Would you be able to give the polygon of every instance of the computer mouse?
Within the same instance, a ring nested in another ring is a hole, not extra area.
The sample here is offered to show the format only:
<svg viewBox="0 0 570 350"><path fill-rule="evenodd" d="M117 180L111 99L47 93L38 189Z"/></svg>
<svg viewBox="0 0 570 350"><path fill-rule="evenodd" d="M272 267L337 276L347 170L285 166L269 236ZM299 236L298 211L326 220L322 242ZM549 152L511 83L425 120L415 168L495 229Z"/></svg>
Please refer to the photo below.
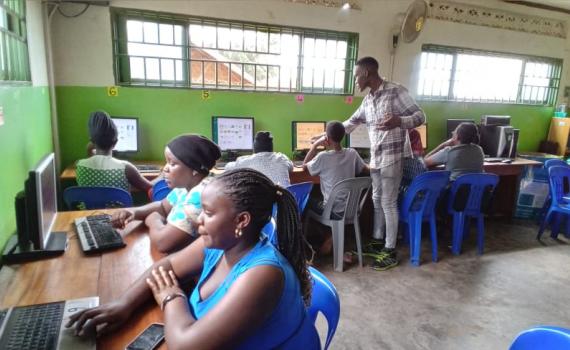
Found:
<svg viewBox="0 0 570 350"><path fill-rule="evenodd" d="M514 160L508 159L504 159L506 160L502 160L501 163L511 164L513 161Z"/></svg>

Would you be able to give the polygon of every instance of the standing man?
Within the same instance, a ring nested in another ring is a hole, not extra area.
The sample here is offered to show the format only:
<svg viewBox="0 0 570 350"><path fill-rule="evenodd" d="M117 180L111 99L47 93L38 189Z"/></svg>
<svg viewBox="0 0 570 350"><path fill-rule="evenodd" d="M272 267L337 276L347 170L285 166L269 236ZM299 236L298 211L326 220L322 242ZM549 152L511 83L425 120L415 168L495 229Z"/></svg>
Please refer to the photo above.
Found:
<svg viewBox="0 0 570 350"><path fill-rule="evenodd" d="M373 240L368 248L376 253L373 268L377 270L386 270L398 264L395 250L399 219L397 203L399 186L402 178L402 166L404 157L411 157L412 153L407 137L407 129L415 128L425 122L425 115L404 87L387 81L380 77L378 73L379 64L377 60L371 57L364 57L357 61L354 75L356 84L361 92L368 88L370 89L359 107L350 118L343 123L347 133L351 132L360 124L366 123L371 143L370 158L370 168L373 190L374 217Z"/></svg>

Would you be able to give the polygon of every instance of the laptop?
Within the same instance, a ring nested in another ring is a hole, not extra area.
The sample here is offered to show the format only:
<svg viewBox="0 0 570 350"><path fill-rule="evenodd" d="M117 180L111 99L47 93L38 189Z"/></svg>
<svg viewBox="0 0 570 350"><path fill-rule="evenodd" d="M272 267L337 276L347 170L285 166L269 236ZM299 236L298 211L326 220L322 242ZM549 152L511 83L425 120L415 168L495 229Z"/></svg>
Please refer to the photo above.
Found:
<svg viewBox="0 0 570 350"><path fill-rule="evenodd" d="M69 349L78 350L96 350L96 338L80 338L74 335L74 328L66 328L65 325L73 314L84 309L95 307L99 305L99 297L83 298L51 303L14 307L8 309L0 310L0 349L12 350L54 350L58 349L65 350Z"/></svg>

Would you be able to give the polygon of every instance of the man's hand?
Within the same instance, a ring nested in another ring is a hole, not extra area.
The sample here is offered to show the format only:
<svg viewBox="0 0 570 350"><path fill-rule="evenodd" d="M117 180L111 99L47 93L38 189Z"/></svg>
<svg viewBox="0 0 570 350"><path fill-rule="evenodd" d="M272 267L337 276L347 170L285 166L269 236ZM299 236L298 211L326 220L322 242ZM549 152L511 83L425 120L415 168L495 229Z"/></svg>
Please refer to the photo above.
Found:
<svg viewBox="0 0 570 350"><path fill-rule="evenodd" d="M398 116L390 115L386 115L383 120L380 124L378 128L380 130L385 131L393 129L401 126L401 118Z"/></svg>
<svg viewBox="0 0 570 350"><path fill-rule="evenodd" d="M326 136L327 135L324 135L314 141L312 139L312 146L315 147L325 146L325 148L328 144L328 140Z"/></svg>
<svg viewBox="0 0 570 350"><path fill-rule="evenodd" d="M316 142L318 140L326 136L326 134L324 131L323 133L316 135L310 138L312 139L310 140L312 144Z"/></svg>

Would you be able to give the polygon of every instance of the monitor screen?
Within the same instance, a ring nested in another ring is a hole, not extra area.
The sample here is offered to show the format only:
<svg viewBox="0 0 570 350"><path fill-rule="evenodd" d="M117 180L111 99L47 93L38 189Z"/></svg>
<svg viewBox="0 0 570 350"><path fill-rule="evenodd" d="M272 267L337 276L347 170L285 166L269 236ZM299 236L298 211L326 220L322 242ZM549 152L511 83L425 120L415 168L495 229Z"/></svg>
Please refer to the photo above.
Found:
<svg viewBox="0 0 570 350"><path fill-rule="evenodd" d="M218 117L214 116L212 119L212 138L215 143L217 143L222 151L253 151L254 127L254 119L250 117Z"/></svg>
<svg viewBox="0 0 570 350"><path fill-rule="evenodd" d="M414 128L419 132L422 145L422 148L425 149L427 148L427 124L424 124Z"/></svg>
<svg viewBox="0 0 570 350"><path fill-rule="evenodd" d="M481 125L510 125L510 121L511 117L510 116L492 115L482 115L481 118Z"/></svg>
<svg viewBox="0 0 570 350"><path fill-rule="evenodd" d="M311 138L316 135L324 133L326 129L326 122L322 121L313 121L309 122L295 121L292 124L292 146L293 150L306 150L310 149L311 145Z"/></svg>
<svg viewBox="0 0 570 350"><path fill-rule="evenodd" d="M352 148L364 148L369 149L371 145L370 146L370 141L369 137L368 130L365 124L361 124L349 134L348 141L348 146Z"/></svg>
<svg viewBox="0 0 570 350"><path fill-rule="evenodd" d="M111 117L116 126L118 131L118 141L114 148L116 152L139 152L138 131L138 118L130 117Z"/></svg>
<svg viewBox="0 0 570 350"><path fill-rule="evenodd" d="M50 233L56 217L57 209L57 194L55 164L54 154L52 153L42 159L34 169L30 171L28 180L29 182L26 191L26 198L28 209L29 237L36 249L44 249L45 245L49 238Z"/></svg>

